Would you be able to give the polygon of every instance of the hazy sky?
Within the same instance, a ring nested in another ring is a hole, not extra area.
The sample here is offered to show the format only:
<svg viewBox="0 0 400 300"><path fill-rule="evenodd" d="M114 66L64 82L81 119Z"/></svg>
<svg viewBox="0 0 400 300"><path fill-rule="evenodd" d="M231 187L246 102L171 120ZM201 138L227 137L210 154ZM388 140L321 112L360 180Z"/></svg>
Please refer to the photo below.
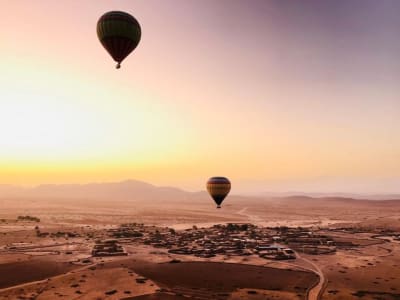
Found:
<svg viewBox="0 0 400 300"><path fill-rule="evenodd" d="M0 182L17 184L62 183L122 180L128 178L140 179L156 184L177 186L191 190L202 190L207 177L223 174L233 180L234 191L304 190L315 191L400 192L400 0L295 0L255 1L215 0L65 1L0 0ZM142 25L142 40L137 49L124 61L120 70L114 68L115 64L96 37L96 22L103 13L110 10L124 10L135 16Z"/></svg>

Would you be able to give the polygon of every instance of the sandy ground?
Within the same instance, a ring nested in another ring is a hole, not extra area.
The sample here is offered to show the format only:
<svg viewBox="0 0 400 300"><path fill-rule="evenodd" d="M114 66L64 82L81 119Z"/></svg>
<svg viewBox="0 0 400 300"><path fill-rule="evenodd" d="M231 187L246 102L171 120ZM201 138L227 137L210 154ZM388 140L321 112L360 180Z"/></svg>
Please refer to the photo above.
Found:
<svg viewBox="0 0 400 300"><path fill-rule="evenodd" d="M23 285L0 293L0 299L16 299L20 298L25 299L83 299L119 299L123 297L154 293L157 287L149 280L143 284L136 283L135 279L138 275L125 268L100 269L95 270L85 269L59 276L53 277L46 281L28 285Z"/></svg>
<svg viewBox="0 0 400 300"><path fill-rule="evenodd" d="M322 269L328 280L327 288L324 295L324 299L359 299L362 292L368 292L361 299L400 299L400 255L399 257L400 244L396 243L386 243L380 246L376 245L355 250L343 251L339 251L335 256L326 256L322 255L317 258L317 263L322 266Z"/></svg>
<svg viewBox="0 0 400 300"><path fill-rule="evenodd" d="M324 203L307 199L296 202L292 199L242 202L237 200L219 210L208 204L171 206L158 204L138 206L134 203L114 202L71 202L64 200L49 203L38 200L18 200L2 199L0 217L0 299L187 299L185 295L202 299L237 299L304 299L305 291L317 279L315 273L303 271L316 269L305 260L311 261L321 270L327 281L322 288L323 299L400 299L400 243L391 237L381 237L382 242L369 233L329 232L344 241L353 241L361 246L338 250L335 255L300 255L306 260L299 259L291 263L272 261L254 257L239 257L202 259L191 256L169 255L165 249L157 249L143 245L124 245L130 256L121 258L91 258L91 249L96 239L108 237L105 230L126 222L133 222L184 229L194 226L207 227L217 223L234 222L251 222L261 226L308 226L315 231L327 232L323 227L354 227L371 230L400 228L400 206L396 205L379 206L375 203L356 202L350 205L343 201ZM15 221L18 215L29 215L41 218L39 223ZM55 236L39 237L36 234L36 226L43 232L49 232ZM77 237L68 237L56 232L75 232ZM136 283L137 276L149 277L144 283ZM169 264L170 259L178 257L183 263Z"/></svg>

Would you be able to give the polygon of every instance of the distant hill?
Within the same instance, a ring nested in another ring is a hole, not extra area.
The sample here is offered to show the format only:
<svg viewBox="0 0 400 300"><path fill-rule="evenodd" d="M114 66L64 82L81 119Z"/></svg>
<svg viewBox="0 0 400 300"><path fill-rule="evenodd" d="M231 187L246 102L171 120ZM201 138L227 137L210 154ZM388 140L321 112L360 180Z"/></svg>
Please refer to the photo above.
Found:
<svg viewBox="0 0 400 300"><path fill-rule="evenodd" d="M197 192L190 192L172 187L159 187L142 181L134 180L128 180L119 182L79 184L47 184L29 188L10 185L0 185L0 198L66 199L84 199L138 201L165 201L177 203L197 202L202 203L206 199L210 202L210 198L205 191ZM230 203L241 203L245 205L261 205L273 202L284 204L285 203L291 204L300 203L304 205L316 206L371 204L371 202L376 202L380 205L400 203L400 200L390 200L393 199L400 199L400 195L387 195L383 198L388 200L374 201L379 199L376 197L366 198L361 198L356 195L339 193L335 195L327 194L283 193L266 193L262 196L247 196L229 195Z"/></svg>
<svg viewBox="0 0 400 300"><path fill-rule="evenodd" d="M342 206L373 205L377 206L388 205L400 205L400 197L396 199L381 200L359 199L340 197L320 197L298 196L292 196L288 197L279 197L274 199L279 199L279 203L289 203L287 204L301 203L302 205L321 206L336 206L338 205Z"/></svg>
<svg viewBox="0 0 400 300"><path fill-rule="evenodd" d="M95 199L103 199L134 200L138 198L143 199L159 199L172 198L183 199L191 193L172 187L158 187L151 184L135 180L127 180L120 182L99 183L79 184L47 184L29 188L7 185L0 185L0 197L17 197L30 198L72 198Z"/></svg>
<svg viewBox="0 0 400 300"><path fill-rule="evenodd" d="M346 198L354 199L377 200L385 200L400 199L400 194L367 194L345 193L339 193L341 192L333 193L311 193L295 191L289 192L265 192L260 194L259 196L264 197L277 197L281 198L286 197L293 197L302 196L314 198Z"/></svg>

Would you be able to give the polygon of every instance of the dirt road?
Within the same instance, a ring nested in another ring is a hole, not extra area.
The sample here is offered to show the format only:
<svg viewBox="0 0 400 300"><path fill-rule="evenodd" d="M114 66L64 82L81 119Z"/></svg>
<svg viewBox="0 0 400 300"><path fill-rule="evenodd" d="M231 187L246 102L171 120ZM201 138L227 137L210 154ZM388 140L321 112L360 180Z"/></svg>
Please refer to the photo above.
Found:
<svg viewBox="0 0 400 300"><path fill-rule="evenodd" d="M318 284L311 288L308 293L308 300L320 300L322 296L323 291L326 284L326 279L322 271L319 266L312 261L303 257L298 253L296 252L297 259L301 262L304 262L309 267L304 267L303 263L300 267L316 274L319 276L319 280ZM255 225L262 225L262 218L256 215L248 213L248 207L244 207L236 213L240 215L246 216L251 223ZM296 263L292 265L297 265Z"/></svg>

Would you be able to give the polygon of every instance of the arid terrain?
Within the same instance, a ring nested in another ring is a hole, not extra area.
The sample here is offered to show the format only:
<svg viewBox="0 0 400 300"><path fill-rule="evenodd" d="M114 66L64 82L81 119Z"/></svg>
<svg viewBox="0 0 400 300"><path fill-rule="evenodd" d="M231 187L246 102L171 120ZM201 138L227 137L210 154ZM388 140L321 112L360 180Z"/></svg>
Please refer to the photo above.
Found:
<svg viewBox="0 0 400 300"><path fill-rule="evenodd" d="M229 196L221 209L217 209L206 193L190 193L171 188L159 188L135 181L121 183L80 186L43 186L26 190L13 187L1 187L0 201L0 299L366 299L400 299L400 200L358 200L338 197L312 198L304 196L292 197L253 197Z"/></svg>

